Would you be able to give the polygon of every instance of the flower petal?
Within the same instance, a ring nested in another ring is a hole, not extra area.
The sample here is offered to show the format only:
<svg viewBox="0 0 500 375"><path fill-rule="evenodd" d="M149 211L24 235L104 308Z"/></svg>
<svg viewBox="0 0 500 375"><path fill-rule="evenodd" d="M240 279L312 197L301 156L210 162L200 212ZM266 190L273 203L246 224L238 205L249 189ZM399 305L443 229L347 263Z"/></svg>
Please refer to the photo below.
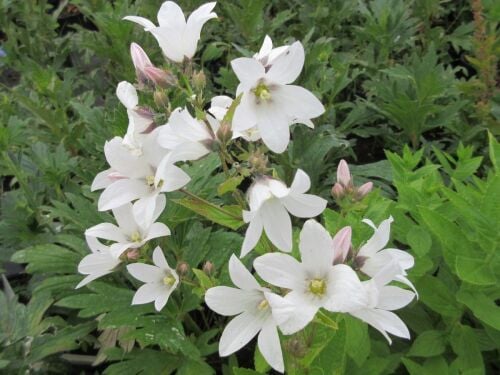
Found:
<svg viewBox="0 0 500 375"><path fill-rule="evenodd" d="M172 163L172 162L168 154L160 163L157 170L155 177L155 184L157 187L161 180L163 182L161 188L161 192L169 192L177 190L185 186L190 180L189 175L181 169Z"/></svg>
<svg viewBox="0 0 500 375"><path fill-rule="evenodd" d="M410 334L405 324L398 316L393 313L388 311L375 309L373 310L368 309L358 310L359 311L350 312L351 315L367 323L380 332L388 341L390 345L393 342L386 332L388 332L396 336L409 339L410 338Z"/></svg>
<svg viewBox="0 0 500 375"><path fill-rule="evenodd" d="M136 279L146 283L153 283L157 282L161 283L165 275L163 271L159 267L147 264L141 263L134 263L127 265L127 269L130 274Z"/></svg>
<svg viewBox="0 0 500 375"><path fill-rule="evenodd" d="M122 19L125 20L130 21L136 23L140 25L144 28L145 31L156 28L155 24L149 20L143 17L135 16L127 16Z"/></svg>
<svg viewBox="0 0 500 375"><path fill-rule="evenodd" d="M269 253L255 258L254 267L260 277L267 282L276 286L289 289L299 289L303 288L304 281L306 277L300 263L296 259L289 255L280 253Z"/></svg>
<svg viewBox="0 0 500 375"><path fill-rule="evenodd" d="M407 305L412 301L415 296L413 292L397 287L393 286L383 286L379 291L379 299L378 303L376 307L380 309L387 310L396 310L401 308Z"/></svg>
<svg viewBox="0 0 500 375"><path fill-rule="evenodd" d="M265 232L271 242L279 249L286 252L290 252L292 249L292 226L290 216L279 200L274 198L263 203L260 209L260 215Z"/></svg>
<svg viewBox="0 0 500 375"><path fill-rule="evenodd" d="M282 332L287 335L293 334L305 328L314 318L318 310L317 304L312 304L309 299L305 297L305 295L297 290L293 290L284 297L286 301L293 306L293 313L289 314L288 318L279 325Z"/></svg>
<svg viewBox="0 0 500 375"><path fill-rule="evenodd" d="M175 289L175 286L170 286L166 285L163 287L163 291L159 294L157 296L154 303L155 308L158 312L162 310L168 301L169 298L172 293Z"/></svg>
<svg viewBox="0 0 500 375"><path fill-rule="evenodd" d="M140 304L144 304L152 302L160 295L164 292L164 285L159 283L146 283L139 288L136 292L132 300L132 305Z"/></svg>
<svg viewBox="0 0 500 375"><path fill-rule="evenodd" d="M262 299L262 293L258 291L250 291L224 286L219 286L208 289L205 295L205 302L210 309L223 316L231 316L239 314L247 310L254 310Z"/></svg>
<svg viewBox="0 0 500 375"><path fill-rule="evenodd" d="M158 192L156 191L152 193L150 193L146 196L142 197L136 201L133 205L132 209L135 220L140 228L144 231L151 226L153 222L153 218L156 210L156 205Z"/></svg>
<svg viewBox="0 0 500 375"><path fill-rule="evenodd" d="M288 211L294 216L301 218L309 218L317 216L322 213L325 209L328 202L324 199L318 196L310 194L293 194L281 199L281 201Z"/></svg>
<svg viewBox="0 0 500 375"><path fill-rule="evenodd" d="M233 131L238 132L243 132L255 126L257 122L256 110L256 106L254 102L253 94L247 92L243 93L239 104L236 106L232 121L232 127Z"/></svg>
<svg viewBox="0 0 500 375"><path fill-rule="evenodd" d="M125 177L132 178L142 178L153 173L149 165L146 159L142 156L133 154L127 146L123 145L123 140L119 137L114 137L113 139L105 143L104 150L106 159L110 167Z"/></svg>
<svg viewBox="0 0 500 375"><path fill-rule="evenodd" d="M367 242L366 244L361 247L357 255L365 257L370 257L385 247L389 241L390 235L390 226L393 221L392 217L383 221L375 231L371 238ZM373 227L373 223L369 220L365 219L363 222Z"/></svg>
<svg viewBox="0 0 500 375"><path fill-rule="evenodd" d="M145 183L145 181L134 179L122 179L114 182L105 189L99 198L98 205L98 211L104 211L118 207L142 197L144 197L150 194L150 188Z"/></svg>
<svg viewBox="0 0 500 375"><path fill-rule="evenodd" d="M352 229L350 226L347 226L342 228L337 232L333 238L334 258L334 263L343 263L345 260L349 252L351 247Z"/></svg>
<svg viewBox="0 0 500 375"><path fill-rule="evenodd" d="M174 29L182 29L186 26L186 22L184 14L181 8L175 2L171 1L165 1L161 6L158 12L157 16L160 27L166 27Z"/></svg>
<svg viewBox="0 0 500 375"><path fill-rule="evenodd" d="M272 318L266 320L258 336L258 347L264 358L271 367L277 371L283 373L284 371L284 364L282 352L277 328Z"/></svg>
<svg viewBox="0 0 500 375"><path fill-rule="evenodd" d="M275 83L282 84L288 84L296 80L303 68L305 56L303 47L301 43L297 41L291 45L288 49L275 58L269 70L266 75L266 78Z"/></svg>
<svg viewBox="0 0 500 375"><path fill-rule="evenodd" d="M243 90L246 91L253 87L259 79L263 78L265 74L265 69L256 59L243 57L242 58L238 58L231 61L231 66L237 77L243 86Z"/></svg>
<svg viewBox="0 0 500 375"><path fill-rule="evenodd" d="M290 192L293 194L301 194L305 193L309 190L311 186L311 182L309 177L303 170L299 169L297 169L294 179L290 187Z"/></svg>
<svg viewBox="0 0 500 375"><path fill-rule="evenodd" d="M128 241L122 230L115 225L110 223L101 223L86 230L85 233L86 236L92 236L98 238L119 242L126 242Z"/></svg>
<svg viewBox="0 0 500 375"><path fill-rule="evenodd" d="M310 275L316 277L321 277L321 275L326 275L333 266L334 252L332 239L330 235L323 226L314 220L311 219L306 221L300 233L299 247L301 255L301 262Z"/></svg>
<svg viewBox="0 0 500 375"><path fill-rule="evenodd" d="M273 92L273 98L276 102L278 104L282 106L288 116L294 119L309 119L318 117L326 111L323 105L316 96L315 96L308 90L302 87L293 85L279 85Z"/></svg>
<svg viewBox="0 0 500 375"><path fill-rule="evenodd" d="M134 86L130 83L126 81L122 81L117 85L116 94L121 103L128 109L133 109L137 106L139 102L137 92Z"/></svg>
<svg viewBox="0 0 500 375"><path fill-rule="evenodd" d="M340 264L332 267L329 274L327 290L328 299L324 304L325 309L335 312L349 312L364 308L367 304L366 295L365 290L355 271L347 265Z"/></svg>
<svg viewBox="0 0 500 375"><path fill-rule="evenodd" d="M257 126L264 143L270 150L276 153L281 153L285 151L288 145L290 138L289 124L282 106L276 106L275 103L266 103L258 106L258 109L256 113L257 117Z"/></svg>
<svg viewBox="0 0 500 375"><path fill-rule="evenodd" d="M229 263L229 271L231 279L234 284L241 289L250 291L251 290L260 290L261 288L259 284L255 279L253 275L248 270L238 258L238 257L232 254Z"/></svg>
<svg viewBox="0 0 500 375"><path fill-rule="evenodd" d="M157 222L152 224L147 234L146 238L144 238L144 241L149 241L149 240L161 237L168 236L171 234L170 229L163 223Z"/></svg>
<svg viewBox="0 0 500 375"><path fill-rule="evenodd" d="M184 32L183 39L186 57L192 58L196 52L196 48L200 37L201 30L204 24L209 20L218 17L216 13L212 12L217 2L211 2L202 5L198 9L194 10L188 18L186 28Z"/></svg>
<svg viewBox="0 0 500 375"><path fill-rule="evenodd" d="M250 252L257 244L262 234L263 226L262 221L258 214L253 216L247 229L245 233L244 241L242 245L240 257L242 258Z"/></svg>
<svg viewBox="0 0 500 375"><path fill-rule="evenodd" d="M237 351L247 344L260 330L264 323L264 319L259 316L255 316L252 314L244 311L243 313L235 317L226 326L219 341L219 353L221 357L227 356Z"/></svg>
<svg viewBox="0 0 500 375"><path fill-rule="evenodd" d="M132 207L132 204L128 203L121 206L117 207L112 210L114 217L121 231L125 234L130 237L135 232L136 232L140 229L134 219ZM120 242L125 242L123 241L117 241Z"/></svg>
<svg viewBox="0 0 500 375"><path fill-rule="evenodd" d="M116 172L111 168L108 169L100 172L95 176L95 177L91 185L91 191L94 191L99 190L105 188L115 181L114 179L110 178L110 174L114 172Z"/></svg>

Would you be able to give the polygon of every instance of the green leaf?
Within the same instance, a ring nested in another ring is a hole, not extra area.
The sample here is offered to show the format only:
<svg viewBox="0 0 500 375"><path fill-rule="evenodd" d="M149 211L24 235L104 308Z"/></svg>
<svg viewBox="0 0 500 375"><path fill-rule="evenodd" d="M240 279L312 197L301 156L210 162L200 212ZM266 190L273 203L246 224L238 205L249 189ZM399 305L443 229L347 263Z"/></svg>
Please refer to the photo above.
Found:
<svg viewBox="0 0 500 375"><path fill-rule="evenodd" d="M213 222L229 228L235 230L241 227L244 223L241 216L242 208L236 205L224 206L218 206L203 200L188 198L184 198L182 199L178 199L172 200L176 203L191 210Z"/></svg>
<svg viewBox="0 0 500 375"><path fill-rule="evenodd" d="M432 239L430 235L429 236L429 231L424 228L420 226L413 226L409 232L407 232L406 239L408 244L411 248L414 253L419 257L423 257L428 253L431 248L432 244Z"/></svg>
<svg viewBox="0 0 500 375"><path fill-rule="evenodd" d="M127 375L148 374L170 374L177 369L180 364L180 360L178 357L166 352L154 350L146 348L136 349L124 355L122 353L117 353L115 360L119 360L119 362L110 365L105 369L104 374L109 375Z"/></svg>
<svg viewBox="0 0 500 375"><path fill-rule="evenodd" d="M430 357L440 355L445 352L445 348L446 341L443 332L432 330L423 332L416 338L411 347L408 353L408 356L419 357Z"/></svg>
<svg viewBox="0 0 500 375"><path fill-rule="evenodd" d="M456 261L456 268L458 277L464 281L476 285L486 286L491 285L497 285L497 279L494 271L492 268L492 263L488 260L462 256L457 256Z"/></svg>
<svg viewBox="0 0 500 375"><path fill-rule="evenodd" d="M232 177L231 177L218 186L217 191L219 196L221 196L227 193L235 191L242 181L243 181L244 177L240 175Z"/></svg>
<svg viewBox="0 0 500 375"><path fill-rule="evenodd" d="M81 259L81 255L60 246L52 244L47 244L45 245L38 245L21 250L15 253L12 257L12 261L18 263L28 263L27 270L30 273L77 273L77 265Z"/></svg>
<svg viewBox="0 0 500 375"><path fill-rule="evenodd" d="M484 370L483 359L473 331L471 327L457 324L452 331L450 337L450 343L454 351L458 357L456 361L459 368L459 373L476 374L484 374Z"/></svg>
<svg viewBox="0 0 500 375"><path fill-rule="evenodd" d="M496 172L500 171L500 144L492 133L488 132L489 148L489 156L492 163Z"/></svg>
<svg viewBox="0 0 500 375"><path fill-rule="evenodd" d="M355 361L357 365L361 367L370 354L371 348L371 343L368 331L368 325L363 322L347 315L344 318L346 329L346 351L350 358L351 358Z"/></svg>
<svg viewBox="0 0 500 375"><path fill-rule="evenodd" d="M263 374L269 373L267 372L270 371L271 367L264 358L257 345L255 346L254 359L254 366L256 371Z"/></svg>
<svg viewBox="0 0 500 375"><path fill-rule="evenodd" d="M425 275L416 282L418 292L419 290L421 301L433 310L444 316L453 318L457 318L461 315L462 311L461 307L459 306L454 297L454 293L438 278L430 275Z"/></svg>
<svg viewBox="0 0 500 375"><path fill-rule="evenodd" d="M232 370L234 375L260 375L262 374L258 372L250 369L243 368L239 368L233 367Z"/></svg>
<svg viewBox="0 0 500 375"><path fill-rule="evenodd" d="M456 296L458 300L469 308L476 317L484 323L500 331L500 307L496 304L494 299L490 299L483 293L477 290L471 291L461 289Z"/></svg>

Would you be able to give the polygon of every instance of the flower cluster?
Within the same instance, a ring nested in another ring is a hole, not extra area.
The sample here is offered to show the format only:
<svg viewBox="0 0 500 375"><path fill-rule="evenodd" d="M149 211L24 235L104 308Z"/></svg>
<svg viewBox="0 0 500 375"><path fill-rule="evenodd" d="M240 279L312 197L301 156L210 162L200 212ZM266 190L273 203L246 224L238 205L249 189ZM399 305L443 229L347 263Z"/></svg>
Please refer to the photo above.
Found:
<svg viewBox="0 0 500 375"><path fill-rule="evenodd" d="M397 249L387 249L392 218L384 221L377 228L370 220L365 220L376 232L357 252L351 248L351 227L342 228L333 238L314 218L323 212L328 202L323 198L308 193L311 187L310 177L302 170L297 170L290 186L274 176L268 176L266 149L279 153L285 151L290 140L290 126L299 123L313 128L312 120L325 112L322 103L308 90L292 84L298 77L304 65L304 48L299 41L275 48L267 35L260 51L251 57L237 58L230 63L240 83L234 97L218 96L212 98L210 108L206 111L202 95L192 94L186 106L172 109L165 105L165 90L176 90L190 73L193 83L205 80L202 72L192 72L192 62L204 23L216 17L213 2L202 5L186 19L180 6L167 0L158 11L158 26L143 17L129 16L124 18L140 25L154 36L169 64L168 69L155 66L141 47L133 42L130 49L138 83L119 82L116 92L128 115L128 127L125 135L105 142L104 153L110 168L96 175L91 187L92 191L103 190L98 201L98 211L112 211L116 224L101 223L86 230L85 235L91 253L82 259L78 269L85 277L77 288L114 271L124 262L131 276L144 283L133 296L132 304L153 303L157 311L162 309L181 280L174 267L170 266L162 249L157 246L150 255L149 241L172 234L167 226L158 221L167 204L166 193L184 189L191 179L180 164L194 162L213 152L218 152L222 163L236 164L227 148L234 141L253 144L248 161L253 181L246 193L246 202L240 202L242 219L248 225L240 253L242 259L257 246L264 232L271 245L268 253L257 257L252 266L267 286L262 286L234 254L229 261L230 278L236 287L217 286L207 290L205 299L208 306L220 315L235 316L226 327L220 340L220 356L226 356L240 349L258 334L258 345L265 359L278 371L285 371L278 332L288 335L299 331L312 322L321 310L347 313L370 324L390 340L387 333L408 338L409 333L405 325L392 311L407 305L416 293L390 284L394 281L413 287L405 272L414 265L412 255ZM289 254L293 246L291 216L308 219L301 230L299 245L301 262ZM154 93L154 101L165 110L161 114L140 104L138 92ZM344 190L353 188L349 171L339 167L339 182ZM165 113L169 117L165 125L157 122ZM359 194L371 189L371 185L357 190Z"/></svg>

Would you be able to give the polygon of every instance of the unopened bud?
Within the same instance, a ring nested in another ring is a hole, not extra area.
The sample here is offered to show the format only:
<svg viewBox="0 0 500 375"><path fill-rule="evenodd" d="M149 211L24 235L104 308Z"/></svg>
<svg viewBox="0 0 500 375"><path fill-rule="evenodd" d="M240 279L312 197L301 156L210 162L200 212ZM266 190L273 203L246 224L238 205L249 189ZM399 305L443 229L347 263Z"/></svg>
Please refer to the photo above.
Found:
<svg viewBox="0 0 500 375"><path fill-rule="evenodd" d="M203 71L201 70L192 74L192 83L195 89L196 89L199 91L203 90L205 88L206 84L206 77Z"/></svg>
<svg viewBox="0 0 500 375"><path fill-rule="evenodd" d="M233 135L231 124L227 122L223 121L220 125L216 135L218 140L223 144L225 144L231 140Z"/></svg>
<svg viewBox="0 0 500 375"><path fill-rule="evenodd" d="M147 79L152 82L157 87L163 88L167 88L176 85L177 81L173 74L171 72L152 66L144 68L144 73Z"/></svg>
<svg viewBox="0 0 500 375"><path fill-rule="evenodd" d="M167 108L169 103L168 98L166 94L163 90L156 90L154 93L154 101L157 106L161 108Z"/></svg>
<svg viewBox="0 0 500 375"><path fill-rule="evenodd" d="M357 187L357 193L358 199L361 199L369 193L370 193L373 188L373 183L371 182L367 182L359 187L358 189Z"/></svg>
<svg viewBox="0 0 500 375"><path fill-rule="evenodd" d="M307 352L307 349L303 342L295 338L292 338L286 342L286 347L288 352L293 356L299 358L301 358L305 356Z"/></svg>
<svg viewBox="0 0 500 375"><path fill-rule="evenodd" d="M335 199L339 199L343 197L345 193L344 187L339 183L335 183L331 190L331 194Z"/></svg>
<svg viewBox="0 0 500 375"><path fill-rule="evenodd" d="M344 262L348 254L351 247L352 229L349 225L340 229L337 233L333 238L333 249L335 256L334 260L334 264L339 264Z"/></svg>
<svg viewBox="0 0 500 375"><path fill-rule="evenodd" d="M181 276L182 276L187 274L189 270L189 265L185 262L181 262L177 265L176 269L177 273Z"/></svg>
<svg viewBox="0 0 500 375"><path fill-rule="evenodd" d="M123 252L120 256L121 261L136 260L140 257L140 253L138 249L136 248L132 248L134 249L128 249Z"/></svg>
<svg viewBox="0 0 500 375"><path fill-rule="evenodd" d="M136 43L132 43L130 47L130 51L133 63L135 68L138 81L143 84L146 83L147 79L148 79L145 73L145 68L150 67L154 67L144 50Z"/></svg>
<svg viewBox="0 0 500 375"><path fill-rule="evenodd" d="M339 183L346 188L350 186L352 183L352 179L349 168L347 162L343 159L342 159L339 164L337 170L337 182Z"/></svg>
<svg viewBox="0 0 500 375"><path fill-rule="evenodd" d="M209 276L214 272L214 266L212 262L208 261L206 261L202 268L203 272Z"/></svg>

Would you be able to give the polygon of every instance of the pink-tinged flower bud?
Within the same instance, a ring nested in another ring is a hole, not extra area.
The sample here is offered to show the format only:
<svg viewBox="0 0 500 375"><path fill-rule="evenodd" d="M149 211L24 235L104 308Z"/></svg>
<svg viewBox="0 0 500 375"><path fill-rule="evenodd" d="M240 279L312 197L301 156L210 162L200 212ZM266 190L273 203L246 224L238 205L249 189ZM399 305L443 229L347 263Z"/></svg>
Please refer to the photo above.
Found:
<svg viewBox="0 0 500 375"><path fill-rule="evenodd" d="M365 196L369 193L370 193L373 188L373 184L372 182L368 182L364 184L357 188L357 194L359 199L363 198Z"/></svg>
<svg viewBox="0 0 500 375"><path fill-rule="evenodd" d="M343 197L345 193L344 187L339 183L335 183L331 190L331 192L332 196L336 199L339 199Z"/></svg>
<svg viewBox="0 0 500 375"><path fill-rule="evenodd" d="M136 43L132 43L130 47L130 51L132 59L136 72L137 77L139 82L144 83L146 82L147 78L144 71L146 67L154 67L144 50Z"/></svg>
<svg viewBox="0 0 500 375"><path fill-rule="evenodd" d="M347 162L343 159L342 159L339 164L337 170L337 182L341 184L343 187L348 188L352 183L352 179L349 168Z"/></svg>
<svg viewBox="0 0 500 375"><path fill-rule="evenodd" d="M151 66L144 69L144 73L147 79L152 82L158 87L165 88L172 86L176 84L176 80L172 73L156 67Z"/></svg>
<svg viewBox="0 0 500 375"><path fill-rule="evenodd" d="M335 256L334 260L334 264L338 264L344 262L348 254L351 247L352 229L350 226L345 226L341 230L337 232L333 239L333 247Z"/></svg>
<svg viewBox="0 0 500 375"><path fill-rule="evenodd" d="M177 265L176 269L177 273L182 276L187 274L189 270L189 265L185 262L181 262Z"/></svg>
<svg viewBox="0 0 500 375"><path fill-rule="evenodd" d="M129 249L126 253L127 259L130 260L137 260L139 258L140 254L139 250L137 249Z"/></svg>
<svg viewBox="0 0 500 375"><path fill-rule="evenodd" d="M214 272L214 266L212 262L208 261L206 261L202 268L203 272L209 276Z"/></svg>

